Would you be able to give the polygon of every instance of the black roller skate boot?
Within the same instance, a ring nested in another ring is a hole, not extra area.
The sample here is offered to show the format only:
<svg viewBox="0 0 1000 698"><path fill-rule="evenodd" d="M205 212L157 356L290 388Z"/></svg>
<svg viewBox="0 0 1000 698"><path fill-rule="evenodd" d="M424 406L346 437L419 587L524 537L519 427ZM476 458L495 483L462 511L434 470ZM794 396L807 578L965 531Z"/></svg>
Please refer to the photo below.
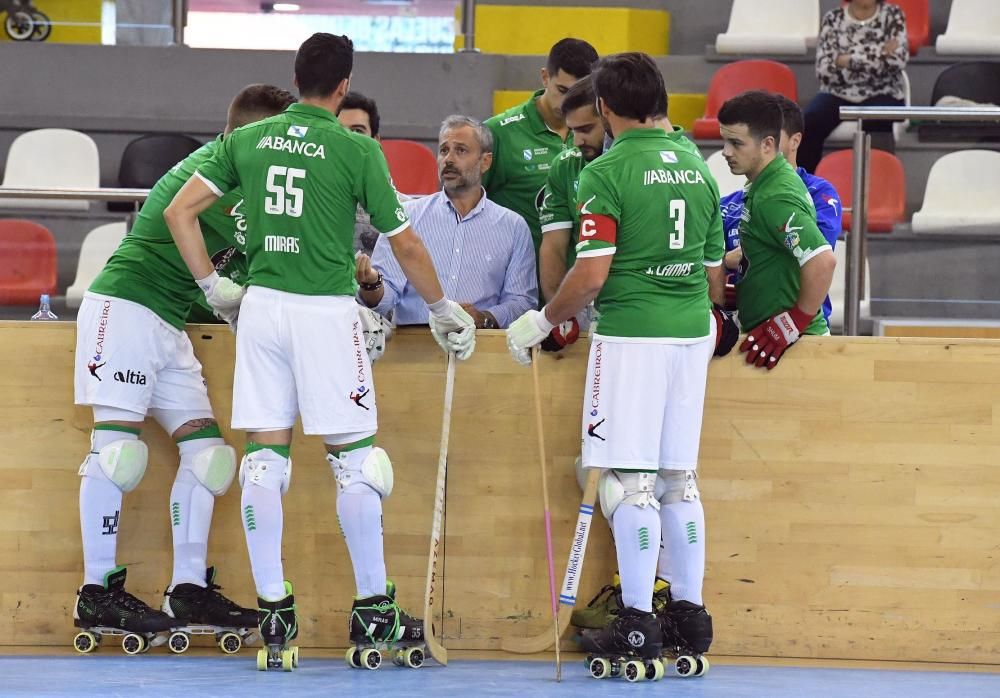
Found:
<svg viewBox="0 0 1000 698"><path fill-rule="evenodd" d="M418 668L424 663L426 648L424 640L422 620L414 618L401 609L395 599L396 588L393 582L387 581L386 594L354 600L350 623L350 641L353 645L348 648L345 658L348 664L353 668L379 669L382 659L381 650L390 651L395 665Z"/></svg>
<svg viewBox="0 0 1000 698"><path fill-rule="evenodd" d="M264 671L274 668L280 668L285 671L291 671L298 666L298 647L287 644L297 636L298 629L296 609L291 582L284 581L286 596L278 601L268 601L258 597L258 615L259 631L264 647L258 650L257 659L257 670Z"/></svg>
<svg viewBox="0 0 1000 698"><path fill-rule="evenodd" d="M581 637L581 648L588 653L586 664L592 677L600 679L623 676L630 682L661 679L664 674L664 666L661 659L662 637L659 622L654 614L631 608L623 608L604 630L586 630Z"/></svg>
<svg viewBox="0 0 1000 698"><path fill-rule="evenodd" d="M677 675L687 678L701 676L707 672L710 666L709 660L705 655L711 645L713 637L712 619L705 607L683 600L676 600L667 604L663 611L658 614L664 640L664 656L672 660Z"/></svg>
<svg viewBox="0 0 1000 698"><path fill-rule="evenodd" d="M132 655L147 651L152 646L163 644L166 640L165 636L159 634L170 630L176 624L175 620L166 614L151 607L125 590L126 568L120 566L107 573L103 585L84 585L78 591L78 597L74 609L74 625L82 630L74 637L74 649L83 654L96 650L105 636L121 637L122 648L128 654Z"/></svg>
<svg viewBox="0 0 1000 698"><path fill-rule="evenodd" d="M167 643L171 651L178 654L186 651L190 645L190 635L213 635L220 649L227 654L237 653L244 643L251 641L258 631L258 614L256 610L241 607L218 591L221 587L215 583L215 567L206 569L206 587L188 583L176 584L165 592L162 609L166 613L177 620L179 626L171 634Z"/></svg>

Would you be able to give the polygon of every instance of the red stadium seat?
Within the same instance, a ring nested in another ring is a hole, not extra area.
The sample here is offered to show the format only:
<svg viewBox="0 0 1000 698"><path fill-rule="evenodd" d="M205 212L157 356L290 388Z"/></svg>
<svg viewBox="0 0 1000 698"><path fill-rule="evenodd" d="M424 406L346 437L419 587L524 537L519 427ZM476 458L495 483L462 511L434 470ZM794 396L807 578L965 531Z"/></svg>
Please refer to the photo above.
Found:
<svg viewBox="0 0 1000 698"><path fill-rule="evenodd" d="M891 4L901 6L905 18L910 55L916 55L919 49L928 45L930 37L930 19L929 0L887 0ZM847 2L842 2L845 7Z"/></svg>
<svg viewBox="0 0 1000 698"><path fill-rule="evenodd" d="M881 150L872 150L870 164L870 190L867 228L869 232L891 232L895 224L903 221L905 214L905 178L903 165L895 155ZM840 195L842 204L845 209L853 207L853 150L840 150L823 157L814 174L829 181ZM845 231L851 228L851 213L845 212L843 216L843 224Z"/></svg>
<svg viewBox="0 0 1000 698"><path fill-rule="evenodd" d="M54 294L56 290L57 274L56 244L52 233L41 225L25 220L0 220L0 305L36 305L41 294Z"/></svg>
<svg viewBox="0 0 1000 698"><path fill-rule="evenodd" d="M435 193L440 189L436 158L430 149L419 143L407 140L382 140L382 146L394 184L399 192L412 195L423 195Z"/></svg>
<svg viewBox="0 0 1000 698"><path fill-rule="evenodd" d="M744 60L725 65L714 74L708 89L706 107L704 116L693 123L693 134L696 139L719 139L718 113L724 102L736 95L748 90L759 89L782 94L793 101L797 101L797 82L794 74L788 66L778 62L767 60Z"/></svg>

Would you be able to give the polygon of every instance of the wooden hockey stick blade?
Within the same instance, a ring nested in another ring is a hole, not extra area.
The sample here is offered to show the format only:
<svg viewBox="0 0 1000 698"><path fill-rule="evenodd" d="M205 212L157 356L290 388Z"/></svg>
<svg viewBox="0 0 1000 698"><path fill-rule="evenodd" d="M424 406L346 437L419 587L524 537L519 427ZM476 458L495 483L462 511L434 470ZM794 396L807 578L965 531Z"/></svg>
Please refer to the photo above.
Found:
<svg viewBox="0 0 1000 698"><path fill-rule="evenodd" d="M581 502L576 529L568 558L558 614L559 636L563 634L569 626L576 599L576 591L583 568L584 558L601 469L589 469L585 490ZM551 627L538 635L531 637L510 637L501 639L501 647L504 651L521 654L530 654L542 652L555 645Z"/></svg>
<svg viewBox="0 0 1000 698"><path fill-rule="evenodd" d="M455 353L449 353L448 358L445 393L443 410L441 443L434 498L434 504L425 592L425 600L423 622L423 631L425 644L432 658L443 666L447 665L448 651L435 637L433 625L434 600L437 578L438 551L442 533L442 525L447 467L447 458L455 374Z"/></svg>

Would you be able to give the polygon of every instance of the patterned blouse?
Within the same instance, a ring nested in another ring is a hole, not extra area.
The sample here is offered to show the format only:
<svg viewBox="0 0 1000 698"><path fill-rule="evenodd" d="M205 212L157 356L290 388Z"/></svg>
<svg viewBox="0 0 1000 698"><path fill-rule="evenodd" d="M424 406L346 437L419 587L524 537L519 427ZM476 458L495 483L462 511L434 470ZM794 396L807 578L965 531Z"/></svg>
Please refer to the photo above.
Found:
<svg viewBox="0 0 1000 698"><path fill-rule="evenodd" d="M905 20L901 7L891 4L880 4L875 14L864 21L853 18L846 7L829 11L824 17L821 25L817 49L816 70L820 85L820 91L829 93L853 103L857 103L877 95L888 95L900 100L904 99L904 86L902 73L909 56ZM848 68L839 68L836 64L837 55L849 54L850 62ZM883 46L893 38L898 44L895 50L886 56L882 52Z"/></svg>

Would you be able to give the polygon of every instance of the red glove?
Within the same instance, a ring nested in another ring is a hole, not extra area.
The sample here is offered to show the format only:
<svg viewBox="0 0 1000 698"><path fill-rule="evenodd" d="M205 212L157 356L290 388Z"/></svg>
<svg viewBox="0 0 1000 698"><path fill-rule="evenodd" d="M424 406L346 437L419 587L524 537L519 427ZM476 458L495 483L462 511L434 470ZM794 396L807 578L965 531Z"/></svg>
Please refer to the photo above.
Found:
<svg viewBox="0 0 1000 698"><path fill-rule="evenodd" d="M739 336L739 327L732 314L722 309L718 306L714 306L712 311L714 321L716 324L716 347L714 352L714 356L721 357L728 355L738 340Z"/></svg>
<svg viewBox="0 0 1000 698"><path fill-rule="evenodd" d="M580 327L576 318L574 317L555 326L547 337L541 342L540 347L543 351L550 352L558 352L578 340L580 332Z"/></svg>
<svg viewBox="0 0 1000 698"><path fill-rule="evenodd" d="M797 306L793 307L775 316L751 330L739 348L741 352L747 352L746 363L751 363L758 367L766 366L768 370L773 369L787 348L799 339L800 335L811 323L814 317L800 310Z"/></svg>
<svg viewBox="0 0 1000 698"><path fill-rule="evenodd" d="M737 301L737 294L735 286L730 283L726 283L725 287L724 310L732 312L738 310Z"/></svg>

